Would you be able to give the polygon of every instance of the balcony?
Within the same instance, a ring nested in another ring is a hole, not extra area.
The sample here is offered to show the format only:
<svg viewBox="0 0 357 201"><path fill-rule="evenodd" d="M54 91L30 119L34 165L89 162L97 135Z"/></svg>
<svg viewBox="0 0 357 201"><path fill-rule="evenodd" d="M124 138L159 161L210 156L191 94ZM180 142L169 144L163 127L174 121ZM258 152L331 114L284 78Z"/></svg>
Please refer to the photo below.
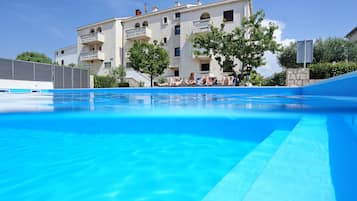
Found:
<svg viewBox="0 0 357 201"><path fill-rule="evenodd" d="M81 61L104 61L104 53L100 51L88 51L90 52L85 52L81 53L80 58Z"/></svg>
<svg viewBox="0 0 357 201"><path fill-rule="evenodd" d="M126 38L129 40L149 40L152 36L152 30L147 27L140 27L142 28L138 28L130 29L126 30Z"/></svg>
<svg viewBox="0 0 357 201"><path fill-rule="evenodd" d="M203 53L203 50L201 49L196 49L194 47L192 52L193 58L194 58L198 60L205 61L211 60L211 58L209 55L199 54L201 55L197 55L196 56L195 51L199 51L199 52Z"/></svg>
<svg viewBox="0 0 357 201"><path fill-rule="evenodd" d="M100 44L104 43L104 35L102 33L96 32L97 33L92 33L80 36L82 44L86 45L95 44Z"/></svg>
<svg viewBox="0 0 357 201"><path fill-rule="evenodd" d="M210 29L209 30L210 23L210 19L205 19L201 20L193 21L193 32L194 34L199 33L204 33L209 31Z"/></svg>

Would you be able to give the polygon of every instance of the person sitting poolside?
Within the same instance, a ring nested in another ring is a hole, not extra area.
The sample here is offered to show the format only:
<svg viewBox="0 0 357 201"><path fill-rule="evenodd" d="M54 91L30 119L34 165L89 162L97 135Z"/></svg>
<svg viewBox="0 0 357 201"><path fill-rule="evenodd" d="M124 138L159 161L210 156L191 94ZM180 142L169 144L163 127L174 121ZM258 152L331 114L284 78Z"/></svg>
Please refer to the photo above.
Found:
<svg viewBox="0 0 357 201"><path fill-rule="evenodd" d="M183 80L179 77L175 77L171 80L170 85L171 86L175 86L173 87L180 86L183 84Z"/></svg>
<svg viewBox="0 0 357 201"><path fill-rule="evenodd" d="M230 77L226 76L224 76L222 80L222 85L224 86L228 86L230 83Z"/></svg>
<svg viewBox="0 0 357 201"><path fill-rule="evenodd" d="M196 81L194 73L191 73L189 77L185 83L185 84L189 86L193 86L196 85Z"/></svg>
<svg viewBox="0 0 357 201"><path fill-rule="evenodd" d="M212 86L217 84L217 80L215 76L214 75L210 73L206 81L206 85L208 86Z"/></svg>
<svg viewBox="0 0 357 201"><path fill-rule="evenodd" d="M205 76L203 76L200 81L200 85L206 85L207 81L207 77Z"/></svg>
<svg viewBox="0 0 357 201"><path fill-rule="evenodd" d="M235 86L236 84L236 78L233 76L229 76L229 86Z"/></svg>

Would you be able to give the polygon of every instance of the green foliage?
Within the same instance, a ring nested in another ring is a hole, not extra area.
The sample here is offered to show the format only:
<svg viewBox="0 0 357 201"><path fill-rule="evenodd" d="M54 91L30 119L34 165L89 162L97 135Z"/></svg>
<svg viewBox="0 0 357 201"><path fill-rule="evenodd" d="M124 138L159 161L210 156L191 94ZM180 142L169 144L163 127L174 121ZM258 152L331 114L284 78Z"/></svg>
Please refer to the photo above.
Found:
<svg viewBox="0 0 357 201"><path fill-rule="evenodd" d="M286 73L285 71L281 71L283 72L273 74L272 76L265 79L263 83L263 86L286 86Z"/></svg>
<svg viewBox="0 0 357 201"><path fill-rule="evenodd" d="M353 62L357 62L357 44L345 40L341 38L329 38L325 40L319 39L315 41L314 46L313 59L313 63L321 63L342 62L346 61ZM291 43L289 46L285 47L281 53L278 57L279 63L283 66L289 68L293 68L302 67L302 64L296 64L296 43Z"/></svg>
<svg viewBox="0 0 357 201"><path fill-rule="evenodd" d="M332 64L334 63L325 63L313 64L309 66L310 70L310 78L313 79L324 79L336 76L357 70L357 63L353 63L339 62L339 63Z"/></svg>
<svg viewBox="0 0 357 201"><path fill-rule="evenodd" d="M151 45L151 43L139 41L135 41L132 47L129 51L129 59L134 69L139 71L143 73L149 74L151 79L151 87L153 83L153 78L162 74L169 64L169 53L162 47L163 45L155 41Z"/></svg>
<svg viewBox="0 0 357 201"><path fill-rule="evenodd" d="M250 83L251 81L252 85L257 86L262 86L264 81L264 77L259 74L259 73L255 71L251 71L249 78L250 76Z"/></svg>
<svg viewBox="0 0 357 201"><path fill-rule="evenodd" d="M76 67L76 64L72 63L71 63L67 66L72 67Z"/></svg>
<svg viewBox="0 0 357 201"><path fill-rule="evenodd" d="M290 43L290 45L286 47L284 47L282 51L278 56L278 58L280 65L289 68L296 68L303 67L303 65L301 64L297 64L296 61L296 43L294 42L295 43Z"/></svg>
<svg viewBox="0 0 357 201"><path fill-rule="evenodd" d="M49 64L52 64L51 58L48 57L44 54L39 53L35 52L24 52L20 54L16 57L16 60L20 60L34 62Z"/></svg>
<svg viewBox="0 0 357 201"><path fill-rule="evenodd" d="M94 78L94 87L97 88L110 88L115 87L117 86L117 82L115 78L112 76L101 76L95 75Z"/></svg>
<svg viewBox="0 0 357 201"><path fill-rule="evenodd" d="M206 55L213 56L220 66L225 72L234 72L234 68L238 64L233 62L237 59L242 62L242 66L236 73L238 77L238 81L242 81L244 77L248 75L258 67L265 65L264 54L267 50L273 53L280 50L280 45L275 41L274 32L278 27L273 24L269 24L269 26L262 26L262 22L265 16L264 12L260 10L255 14L247 18L243 18L242 22L240 27L236 27L232 32L224 32L224 24L219 28L210 25L210 32L203 34L195 34L190 37L191 42L196 50L194 53L197 55Z"/></svg>
<svg viewBox="0 0 357 201"><path fill-rule="evenodd" d="M319 60L319 62L338 62L345 61L348 59L350 61L357 62L357 46L351 42L343 39L337 38L329 38L322 42L323 53L322 51L321 59L317 58L316 60Z"/></svg>
<svg viewBox="0 0 357 201"><path fill-rule="evenodd" d="M163 84L163 83L167 83L168 81L168 79L164 76L159 76L157 79L158 83Z"/></svg>
<svg viewBox="0 0 357 201"><path fill-rule="evenodd" d="M126 76L126 71L124 66L120 65L119 67L115 68L111 71L111 75L116 79L119 80L120 83L124 83L124 80Z"/></svg>

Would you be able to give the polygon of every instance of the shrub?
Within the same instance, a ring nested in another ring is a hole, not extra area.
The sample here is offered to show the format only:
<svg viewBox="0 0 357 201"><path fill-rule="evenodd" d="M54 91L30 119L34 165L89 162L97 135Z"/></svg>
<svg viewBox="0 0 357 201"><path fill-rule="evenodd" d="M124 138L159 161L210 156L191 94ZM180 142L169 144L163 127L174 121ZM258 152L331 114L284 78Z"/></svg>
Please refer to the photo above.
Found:
<svg viewBox="0 0 357 201"><path fill-rule="evenodd" d="M332 64L334 63L325 63L313 64L309 65L310 73L310 79L325 79L336 76L351 72L357 70L357 63L353 63L339 62L339 63Z"/></svg>
<svg viewBox="0 0 357 201"><path fill-rule="evenodd" d="M163 84L163 83L167 83L168 81L168 79L164 76L160 75L157 79L158 83Z"/></svg>
<svg viewBox="0 0 357 201"><path fill-rule="evenodd" d="M94 76L94 87L97 88L109 88L116 87L116 84L117 82L115 78L111 76L96 76L98 75Z"/></svg>
<svg viewBox="0 0 357 201"><path fill-rule="evenodd" d="M270 77L266 78L263 82L263 86L286 86L286 71L283 71L279 73L276 73Z"/></svg>

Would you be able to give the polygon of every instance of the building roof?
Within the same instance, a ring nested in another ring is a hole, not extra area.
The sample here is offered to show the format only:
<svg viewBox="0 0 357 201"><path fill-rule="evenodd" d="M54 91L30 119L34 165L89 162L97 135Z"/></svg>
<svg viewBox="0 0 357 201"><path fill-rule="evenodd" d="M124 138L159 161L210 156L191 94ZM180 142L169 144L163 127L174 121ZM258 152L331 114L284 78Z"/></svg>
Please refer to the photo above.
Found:
<svg viewBox="0 0 357 201"><path fill-rule="evenodd" d="M90 27L99 25L115 21L120 20L118 21L126 19L128 17L117 18L113 17L115 18L111 18L99 21L91 24L86 24L88 25L81 26L77 28L77 31L84 30L82 29L88 28Z"/></svg>
<svg viewBox="0 0 357 201"><path fill-rule="evenodd" d="M64 47L56 49L55 52L58 51L62 50L75 49L77 48L77 44L72 44L74 45L71 45Z"/></svg>
<svg viewBox="0 0 357 201"><path fill-rule="evenodd" d="M204 4L197 6L186 9L183 11L181 12L188 12L196 10L201 9L207 8L214 7L226 4L234 3L243 1L247 1L245 0L226 0L222 1L214 2L212 3Z"/></svg>
<svg viewBox="0 0 357 201"><path fill-rule="evenodd" d="M178 10L184 9L192 6L197 6L195 5L181 5L183 6L178 6L171 8L163 10L159 10L154 12L149 12L146 14L141 15L137 16L133 16L128 18L122 21L126 22L139 19L144 18L145 18L157 15L166 13Z"/></svg>
<svg viewBox="0 0 357 201"><path fill-rule="evenodd" d="M242 1L247 1L245 0L223 0L225 1L221 1L205 4L200 5L194 4L190 4L178 6L154 12L149 12L146 14L138 16L133 16L128 18L122 21L126 22L130 21L144 18L153 16L170 12L178 10L182 10L179 12L188 12L194 10L201 9L218 6Z"/></svg>
<svg viewBox="0 0 357 201"><path fill-rule="evenodd" d="M357 25L353 30L348 33L345 37L348 38L350 37L357 32Z"/></svg>

